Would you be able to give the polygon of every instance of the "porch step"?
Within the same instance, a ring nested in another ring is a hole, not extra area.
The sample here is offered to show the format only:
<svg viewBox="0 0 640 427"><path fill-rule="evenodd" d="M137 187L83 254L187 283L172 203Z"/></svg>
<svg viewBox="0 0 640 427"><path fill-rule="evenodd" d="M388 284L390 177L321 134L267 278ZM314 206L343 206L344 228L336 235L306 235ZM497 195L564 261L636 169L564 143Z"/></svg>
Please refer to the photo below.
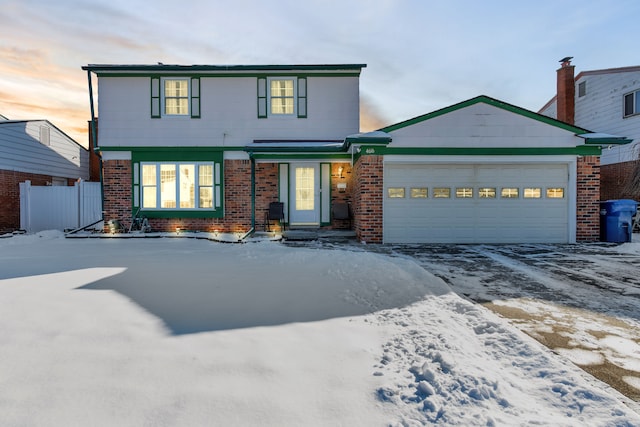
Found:
<svg viewBox="0 0 640 427"><path fill-rule="evenodd" d="M318 239L318 230L297 230L287 230L282 233L282 235L285 240L298 241L309 241Z"/></svg>

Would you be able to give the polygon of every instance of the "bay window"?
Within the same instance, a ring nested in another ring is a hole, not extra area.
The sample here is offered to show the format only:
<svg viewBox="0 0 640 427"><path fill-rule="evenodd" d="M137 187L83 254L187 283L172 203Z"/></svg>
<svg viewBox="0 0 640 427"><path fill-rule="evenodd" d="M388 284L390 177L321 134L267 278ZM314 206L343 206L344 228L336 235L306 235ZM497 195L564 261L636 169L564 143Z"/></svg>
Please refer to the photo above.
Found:
<svg viewBox="0 0 640 427"><path fill-rule="evenodd" d="M220 164L212 162L141 162L139 167L140 171L141 195L141 208L156 210L215 210L221 207L221 183Z"/></svg>

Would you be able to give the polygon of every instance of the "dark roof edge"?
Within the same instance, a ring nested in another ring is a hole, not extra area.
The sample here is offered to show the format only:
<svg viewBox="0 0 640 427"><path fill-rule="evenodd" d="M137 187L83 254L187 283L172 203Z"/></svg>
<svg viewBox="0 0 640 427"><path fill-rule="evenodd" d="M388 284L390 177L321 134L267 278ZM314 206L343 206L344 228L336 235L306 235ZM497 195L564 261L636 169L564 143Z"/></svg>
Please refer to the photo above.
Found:
<svg viewBox="0 0 640 427"><path fill-rule="evenodd" d="M326 71L349 70L360 70L366 67L366 64L332 64L314 65L310 64L292 65L188 65L166 64L145 65L141 64L137 65L133 64L90 64L81 67L83 70L96 72L101 71L201 71L223 72L244 71L290 71L301 70L305 71L309 70Z"/></svg>

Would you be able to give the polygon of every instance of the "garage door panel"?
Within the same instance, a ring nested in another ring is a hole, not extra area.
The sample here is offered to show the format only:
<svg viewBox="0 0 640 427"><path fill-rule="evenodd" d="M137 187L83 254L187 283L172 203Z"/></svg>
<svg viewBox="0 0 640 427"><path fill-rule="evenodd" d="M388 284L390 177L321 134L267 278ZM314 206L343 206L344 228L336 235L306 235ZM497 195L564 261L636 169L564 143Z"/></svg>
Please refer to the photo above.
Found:
<svg viewBox="0 0 640 427"><path fill-rule="evenodd" d="M569 236L568 199L568 166L564 164L460 165L439 164L435 165L422 164L402 165L385 164L385 191L393 186L405 188L405 198L384 198L384 241L390 243L445 243L449 242L472 243L568 242ZM564 199L546 198L546 188L565 188ZM456 188L473 188L473 198L455 198ZM433 198L435 187L450 188L451 198ZM495 188L496 198L479 198L478 193L479 188ZM540 188L541 198L524 198L524 188ZM518 198L503 198L500 191L504 188L518 188ZM427 188L427 198L411 198L411 188Z"/></svg>

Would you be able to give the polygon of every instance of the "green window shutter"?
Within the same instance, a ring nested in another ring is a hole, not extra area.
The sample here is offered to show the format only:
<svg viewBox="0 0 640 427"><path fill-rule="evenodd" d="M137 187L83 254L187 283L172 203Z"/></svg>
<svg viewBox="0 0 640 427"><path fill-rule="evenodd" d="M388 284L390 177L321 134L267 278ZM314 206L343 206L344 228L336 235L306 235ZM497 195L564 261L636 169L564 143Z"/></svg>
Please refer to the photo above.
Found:
<svg viewBox="0 0 640 427"><path fill-rule="evenodd" d="M151 118L161 118L161 105L160 99L161 101L160 90L160 77L151 77Z"/></svg>
<svg viewBox="0 0 640 427"><path fill-rule="evenodd" d="M191 77L191 118L201 118L200 101L200 77Z"/></svg>
<svg viewBox="0 0 640 427"><path fill-rule="evenodd" d="M267 81L266 77L258 77L257 82L257 110L258 118L267 118Z"/></svg>
<svg viewBox="0 0 640 427"><path fill-rule="evenodd" d="M297 86L298 90L297 98L298 106L297 112L298 118L307 118L307 77L299 77Z"/></svg>

